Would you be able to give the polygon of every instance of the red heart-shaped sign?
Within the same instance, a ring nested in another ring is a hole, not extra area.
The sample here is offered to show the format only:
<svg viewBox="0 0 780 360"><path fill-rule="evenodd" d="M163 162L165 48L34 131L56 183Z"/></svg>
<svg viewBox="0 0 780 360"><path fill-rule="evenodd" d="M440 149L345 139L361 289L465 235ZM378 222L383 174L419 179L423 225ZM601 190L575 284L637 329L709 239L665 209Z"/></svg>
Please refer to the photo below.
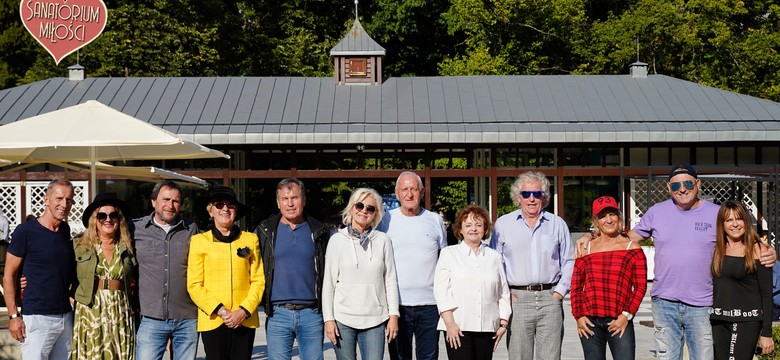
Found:
<svg viewBox="0 0 780 360"><path fill-rule="evenodd" d="M107 9L105 3L101 0L22 0L20 4L20 16L25 27L32 36L51 54L57 64L66 56L87 45L99 36L105 27L107 19Z"/></svg>

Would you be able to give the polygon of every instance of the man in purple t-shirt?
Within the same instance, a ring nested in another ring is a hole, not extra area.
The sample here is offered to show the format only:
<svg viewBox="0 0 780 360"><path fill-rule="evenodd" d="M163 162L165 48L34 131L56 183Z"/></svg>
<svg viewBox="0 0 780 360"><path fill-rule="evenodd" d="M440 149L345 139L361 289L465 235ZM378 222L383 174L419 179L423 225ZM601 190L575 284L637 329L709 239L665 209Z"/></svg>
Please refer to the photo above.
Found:
<svg viewBox="0 0 780 360"><path fill-rule="evenodd" d="M713 359L712 332L709 317L713 291L710 267L715 243L717 214L720 206L698 198L701 183L694 168L686 163L671 167L667 187L672 198L652 206L645 214L638 225L628 232L628 237L637 242L653 236L655 247L655 277L652 292L652 306L657 356L666 359L683 359L683 339L688 346L690 359ZM761 262L773 266L776 255L772 248L762 253ZM580 238L577 249L578 257L587 242L586 238Z"/></svg>
<svg viewBox="0 0 780 360"><path fill-rule="evenodd" d="M630 239L637 241L653 236L656 251L655 258L655 278L651 295L657 354L658 358L682 359L683 338L686 341L691 359L713 359L712 331L709 320L709 311L712 304L712 281L710 266L716 238L715 224L719 207L713 203L697 198L701 183L693 167L686 164L672 166L667 185L671 198L651 207L629 234Z"/></svg>

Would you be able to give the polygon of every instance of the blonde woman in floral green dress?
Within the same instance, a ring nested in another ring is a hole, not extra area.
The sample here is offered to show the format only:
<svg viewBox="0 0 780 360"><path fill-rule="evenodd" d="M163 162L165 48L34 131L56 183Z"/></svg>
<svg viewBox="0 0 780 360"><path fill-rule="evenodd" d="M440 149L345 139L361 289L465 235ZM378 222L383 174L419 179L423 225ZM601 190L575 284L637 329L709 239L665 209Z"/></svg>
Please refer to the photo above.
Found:
<svg viewBox="0 0 780 360"><path fill-rule="evenodd" d="M134 278L137 268L125 217L121 209L124 205L122 201L100 193L85 211L82 220L86 229L84 234L74 240L77 282L75 297L74 333L71 359L135 359L135 327L129 292L130 280Z"/></svg>

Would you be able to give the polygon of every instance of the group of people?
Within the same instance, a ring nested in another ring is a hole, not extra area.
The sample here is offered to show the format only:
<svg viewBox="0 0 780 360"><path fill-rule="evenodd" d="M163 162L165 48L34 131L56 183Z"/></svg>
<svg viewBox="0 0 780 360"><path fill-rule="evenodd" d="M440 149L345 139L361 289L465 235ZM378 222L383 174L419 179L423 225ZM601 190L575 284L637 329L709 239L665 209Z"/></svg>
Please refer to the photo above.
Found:
<svg viewBox="0 0 780 360"><path fill-rule="evenodd" d="M614 198L600 197L593 202L593 221L598 234L593 240L587 235L577 241L579 257L575 263L571 300L573 316L577 319L578 330L586 359L604 359L607 343L614 358L633 359L635 350L632 321L645 290L645 259L635 243L649 237L653 237L655 248L655 275L652 293L652 312L658 358L681 359L685 342L691 359L752 359L755 353L768 354L774 350L771 328L772 318L772 267L776 259L775 250L760 241L747 208L737 200L729 200L719 206L698 197L701 182L695 169L686 163L671 167L666 187L672 198L649 208L636 227L626 232L622 228L622 220Z"/></svg>
<svg viewBox="0 0 780 360"><path fill-rule="evenodd" d="M195 358L199 334L196 330L198 311L188 291L187 274L190 239L199 232L195 225L179 216L182 188L170 180L158 183L152 191L151 204L154 210L150 215L133 220L126 218L125 202L101 193L87 208L81 218L86 230L72 241L67 220L74 201L74 187L69 181L59 179L49 182L44 197L44 212L37 218L16 226L8 251L3 279L4 295L10 319L9 330L12 337L21 343L21 351L23 359L89 359L93 358L140 359L161 359L168 345L177 358ZM16 301L20 292L25 303L20 314ZM22 273L23 277L20 290L19 278Z"/></svg>
<svg viewBox="0 0 780 360"><path fill-rule="evenodd" d="M625 232L621 210L613 196L595 198L592 209L595 234L573 242L564 219L544 210L550 199L550 182L542 173L530 171L519 175L511 187L511 198L518 209L491 222L488 211L473 204L459 210L451 226L460 243L449 246L442 217L421 207L424 184L415 172L402 172L394 185L400 207L386 212L380 195L371 188L354 189L341 215L343 227L333 235L325 224L305 214L305 185L294 177L280 181L275 190L279 213L261 222L253 232L242 231L236 224L249 210L229 187L217 186L210 193L207 209L211 223L203 230L179 215L183 191L175 182L157 183L150 198L154 212L137 220L126 219L125 202L101 193L83 213L84 233L71 241L67 217L73 202L73 186L66 180L53 180L46 189L44 214L15 228L3 280L12 336L21 343L23 359L162 358L167 346L176 359L195 359L199 333L208 359L250 359L259 318L257 308L263 306L269 360L290 360L296 339L301 359L323 359L325 337L333 344L337 359L383 359L386 345L391 359L438 359L440 331L444 336L448 358L489 360L504 336L511 359L560 359L563 334L563 299L569 292L585 359L605 359L607 345L616 359L635 358L633 318L647 289L646 259L637 242L652 236L656 247L653 311L658 357L681 359L683 341L687 342L692 359L742 359L759 344L764 353L772 352L771 321L771 267L777 257L773 249L760 243L746 208L736 200L718 206L698 198L700 182L693 167L684 164L672 167L667 185L672 199L652 206L635 228ZM23 291L24 305L20 314L15 299ZM24 274L21 290L17 279Z"/></svg>

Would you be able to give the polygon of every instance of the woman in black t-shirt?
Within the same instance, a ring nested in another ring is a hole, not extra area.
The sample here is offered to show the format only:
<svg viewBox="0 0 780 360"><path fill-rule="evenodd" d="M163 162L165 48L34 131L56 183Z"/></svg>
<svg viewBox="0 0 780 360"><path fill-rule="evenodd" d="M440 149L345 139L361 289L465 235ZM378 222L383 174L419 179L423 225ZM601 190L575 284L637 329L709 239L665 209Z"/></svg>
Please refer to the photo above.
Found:
<svg viewBox="0 0 780 360"><path fill-rule="evenodd" d="M714 294L714 303L711 312L711 318L715 359L752 359L757 341L763 354L769 354L774 348L771 330L772 302L772 270L760 264L760 253L766 245L760 242L752 223L750 215L744 205L735 200L729 200L720 207L716 227L716 242L711 269L713 274Z"/></svg>

